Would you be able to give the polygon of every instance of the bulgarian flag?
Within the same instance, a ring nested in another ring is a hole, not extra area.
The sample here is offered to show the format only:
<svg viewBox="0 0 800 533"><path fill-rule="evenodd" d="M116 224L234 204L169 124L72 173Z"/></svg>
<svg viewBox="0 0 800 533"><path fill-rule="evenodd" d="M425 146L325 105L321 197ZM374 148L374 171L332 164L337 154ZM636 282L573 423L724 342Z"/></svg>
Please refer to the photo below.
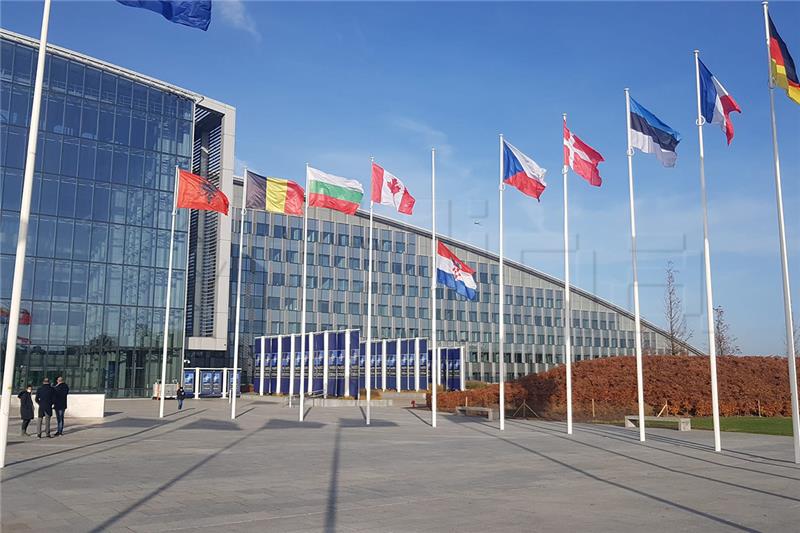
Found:
<svg viewBox="0 0 800 533"><path fill-rule="evenodd" d="M303 207L305 192L299 184L286 179L271 177L265 177L247 170L245 175L247 195L245 207L249 209L255 209L292 215L303 215Z"/></svg>
<svg viewBox="0 0 800 533"><path fill-rule="evenodd" d="M393 205L399 213L411 215L416 200L411 196L404 184L397 177L386 171L378 165L374 163L372 165L372 189L371 200L376 203L383 205Z"/></svg>
<svg viewBox="0 0 800 533"><path fill-rule="evenodd" d="M323 172L309 166L307 169L308 207L321 207L331 209L352 215L356 213L364 193L362 185L357 181L348 179Z"/></svg>

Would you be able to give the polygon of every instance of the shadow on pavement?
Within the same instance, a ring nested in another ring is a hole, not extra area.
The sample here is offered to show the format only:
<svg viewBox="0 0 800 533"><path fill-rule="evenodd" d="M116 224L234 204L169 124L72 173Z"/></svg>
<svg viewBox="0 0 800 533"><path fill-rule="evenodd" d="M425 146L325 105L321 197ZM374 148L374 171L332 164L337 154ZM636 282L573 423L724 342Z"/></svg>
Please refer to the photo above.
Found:
<svg viewBox="0 0 800 533"><path fill-rule="evenodd" d="M92 533L105 531L133 511L168 489L184 478L203 466L219 455L234 447L257 432L262 430L257 429L247 434L242 436L204 458L178 475L145 496L141 498L128 507L106 520L102 523L91 530Z"/></svg>
<svg viewBox="0 0 800 533"><path fill-rule="evenodd" d="M300 422L296 420L272 419L262 426L262 429L298 429L302 430L307 429L318 429L326 426L326 424L310 421Z"/></svg>
<svg viewBox="0 0 800 533"><path fill-rule="evenodd" d="M467 423L462 426L485 435L488 435L536 456L559 465L566 469L578 473L591 479L617 488L696 515L737 530L756 533L758 530L741 525L723 518L679 503L624 484L620 482L607 479L550 456L540 451L528 447L495 433L491 433ZM568 438L564 437L572 443L585 444Z"/></svg>
<svg viewBox="0 0 800 533"><path fill-rule="evenodd" d="M647 437L648 441L671 445L706 452L716 456L723 456L731 459L780 468L787 468L796 471L793 461L766 457L730 449L723 449L723 455L718 454L711 446L651 433ZM611 426L592 426L581 424L581 430L623 441L639 443L638 433L631 433L622 428ZM665 452L692 458L713 464L746 470L761 473L765 473L761 470L754 470L734 466L683 454L673 451L652 447ZM790 464L775 464L770 461ZM768 474L783 477L787 477L776 474ZM755 460L750 458L756 458L764 460ZM797 479L789 476L788 479ZM747 457L739 457L743 454Z"/></svg>
<svg viewBox="0 0 800 533"><path fill-rule="evenodd" d="M404 408L404 410L412 415L427 426L431 426L431 424L430 420L425 419L417 413L415 412L417 408L406 407L408 408ZM429 412L431 411L426 411Z"/></svg>
<svg viewBox="0 0 800 533"><path fill-rule="evenodd" d="M333 450L333 456L331 462L329 483L328 490L328 497L325 516L324 532L334 532L336 529L336 511L338 496L338 480L340 465L341 427L337 427Z"/></svg>
<svg viewBox="0 0 800 533"><path fill-rule="evenodd" d="M395 427L399 425L391 421L371 419L370 426L366 425L365 419L360 418L358 419L340 419L339 423L340 427Z"/></svg>
<svg viewBox="0 0 800 533"><path fill-rule="evenodd" d="M203 418L184 425L179 428L181 431L188 430L211 430L234 431L240 431L241 429L238 424L227 420L216 420Z"/></svg>
<svg viewBox="0 0 800 533"><path fill-rule="evenodd" d="M673 473L720 484L727 486L758 493L773 497L784 499L796 502L800 502L800 498L793 497L748 486L678 469L662 465L655 462L649 461L627 454L584 442L564 434L554 429L536 424L529 424L541 431L546 431L552 436L579 445L587 447L623 458L628 460ZM648 449L657 449L659 448L648 447Z"/></svg>
<svg viewBox="0 0 800 533"><path fill-rule="evenodd" d="M78 450L118 441L142 435L155 429L161 428L168 424L173 424L182 420L206 411L204 409L179 418L167 420L160 424L148 427L136 432L107 439L95 442L85 444L13 462L5 464L7 467L42 459ZM147 438L149 435L142 438L129 442L124 442L110 447L97 450L92 450L87 453L66 458L54 464L46 465L8 477L4 478L4 482L31 474L57 465L61 465L66 462L119 448ZM161 435L172 432L180 428L172 427Z"/></svg>

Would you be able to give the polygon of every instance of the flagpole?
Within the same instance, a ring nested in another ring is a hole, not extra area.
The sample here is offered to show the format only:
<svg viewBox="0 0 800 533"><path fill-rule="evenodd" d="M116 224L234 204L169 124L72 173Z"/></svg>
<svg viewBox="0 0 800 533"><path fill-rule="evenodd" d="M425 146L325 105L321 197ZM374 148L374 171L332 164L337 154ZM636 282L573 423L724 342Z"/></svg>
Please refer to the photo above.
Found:
<svg viewBox="0 0 800 533"><path fill-rule="evenodd" d="M707 317L711 381L712 408L715 451L721 451L721 441L719 417L719 408L717 374L715 332L713 314L713 302L710 255L710 246L708 232L708 218L706 184L704 166L704 140L702 127L705 123L705 119L702 113L699 62L699 50L693 50L696 70L697 119L699 146L699 153L701 198L703 213L704 258Z"/></svg>
<svg viewBox="0 0 800 533"><path fill-rule="evenodd" d="M569 258L568 208L568 179L569 161L564 161L562 172L563 177L564 227L564 264L565 280L564 284L565 288L565 319L564 328L565 348L567 411L567 434L571 435L573 430L572 387L571 364L572 360L571 349L571 328ZM566 126L567 114L564 112L563 117L564 126Z"/></svg>
<svg viewBox="0 0 800 533"><path fill-rule="evenodd" d="M436 195L435 179L436 175L435 169L436 167L436 150L432 147L431 152L431 187L432 209L432 232L431 257L432 261L431 270L431 305L432 309L431 314L431 339L432 347L431 364L432 368L429 368L429 374L432 370L432 420L431 424L433 428L437 428L437 392L439 381L440 364L439 364L437 336L437 298L436 294L437 284L437 256L436 233ZM399 383L400 375L397 378Z"/></svg>
<svg viewBox="0 0 800 533"><path fill-rule="evenodd" d="M167 369L169 320L170 310L171 290L174 238L177 210L177 202L179 183L179 169L177 165L175 168L175 177L173 207L171 217L171 223L170 244L168 256L168 271L166 293L164 325L164 331L162 347L161 383L159 389L159 418L164 418L165 404L165 390Z"/></svg>
<svg viewBox="0 0 800 533"><path fill-rule="evenodd" d="M786 341L790 383L794 457L795 463L800 463L800 405L798 401L798 395L795 346L790 283L785 229L780 166L774 98L774 82L772 74L770 50L770 38L768 16L768 2L762 2L763 8L767 50L768 54L768 66L772 140L773 140L773 157L776 193L782 277L784 297L784 307L786 330Z"/></svg>
<svg viewBox="0 0 800 533"><path fill-rule="evenodd" d="M18 332L28 232L38 134L38 128L41 105L50 9L50 0L45 0L44 4L31 115L21 201L20 214L10 308L9 324L7 329L6 352L0 406L0 468L4 467L8 435L8 425L10 413L10 405L15 367L16 347Z"/></svg>
<svg viewBox="0 0 800 533"><path fill-rule="evenodd" d="M625 87L627 132L627 149L630 205L631 243L634 301L635 325L635 345L636 363L639 430L640 441L645 442L645 424L642 359L642 349L638 279L636 250L636 235L634 193L633 170L632 162L633 158L633 149L631 145L630 98L629 89Z"/></svg>
<svg viewBox="0 0 800 533"><path fill-rule="evenodd" d="M370 372L372 349L372 299L373 293L372 289L373 269L373 210L374 202L370 191L369 233L368 258L368 294L367 337L365 370L366 384L366 398L367 402L366 411L366 425L370 425L371 420L370 403L371 396L370 391L371 386L370 379ZM371 163L374 164L374 157L371 157Z"/></svg>
<svg viewBox="0 0 800 533"><path fill-rule="evenodd" d="M230 400L231 404L231 420L235 420L236 416L236 392L238 362L240 338L241 303L242 281L242 265L244 261L243 254L244 232L246 212L247 172L248 172L246 167L243 174L244 179L242 201L240 227L239 237L237 287L235 326L233 363L233 376L229 393L231 396Z"/></svg>
<svg viewBox="0 0 800 533"><path fill-rule="evenodd" d="M301 354L300 363L300 376L299 421L303 423L304 417L304 404L305 386L304 382L305 372L306 336L306 320L307 298L307 252L308 244L307 231L308 209L308 202L304 202L303 231L303 256L302 287L301 291L302 299L301 310L302 314L301 319L301 333L300 350ZM308 163L306 163L306 191L308 191Z"/></svg>
<svg viewBox="0 0 800 533"><path fill-rule="evenodd" d="M505 365L504 342L505 331L504 318L505 303L504 294L504 250L503 225L504 213L503 209L504 187L503 179L504 171L504 162L503 155L504 141L503 134L499 134L499 139L499 247L499 304L500 308L499 317L499 372L500 376L499 385L499 395L500 431L505 430Z"/></svg>

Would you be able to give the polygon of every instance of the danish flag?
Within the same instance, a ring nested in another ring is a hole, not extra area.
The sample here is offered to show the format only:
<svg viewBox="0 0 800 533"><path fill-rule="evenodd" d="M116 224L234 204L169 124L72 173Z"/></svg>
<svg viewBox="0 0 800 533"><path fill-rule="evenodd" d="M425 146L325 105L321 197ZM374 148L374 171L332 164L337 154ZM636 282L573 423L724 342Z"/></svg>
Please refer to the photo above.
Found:
<svg viewBox="0 0 800 533"><path fill-rule="evenodd" d="M602 155L585 143L568 129L565 120L563 127L564 137L564 165L569 167L592 185L599 187L602 183L598 167L599 163L604 161Z"/></svg>

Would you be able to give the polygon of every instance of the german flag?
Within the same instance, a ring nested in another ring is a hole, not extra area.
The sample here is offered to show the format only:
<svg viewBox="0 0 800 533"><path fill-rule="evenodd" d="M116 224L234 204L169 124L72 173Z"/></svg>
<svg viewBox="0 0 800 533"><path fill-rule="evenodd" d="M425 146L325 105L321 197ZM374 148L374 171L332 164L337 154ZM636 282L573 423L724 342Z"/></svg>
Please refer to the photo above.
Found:
<svg viewBox="0 0 800 533"><path fill-rule="evenodd" d="M768 17L769 27L769 48L772 74L775 85L785 89L789 98L800 105L800 80L792 58L785 43L778 33L771 17Z"/></svg>

